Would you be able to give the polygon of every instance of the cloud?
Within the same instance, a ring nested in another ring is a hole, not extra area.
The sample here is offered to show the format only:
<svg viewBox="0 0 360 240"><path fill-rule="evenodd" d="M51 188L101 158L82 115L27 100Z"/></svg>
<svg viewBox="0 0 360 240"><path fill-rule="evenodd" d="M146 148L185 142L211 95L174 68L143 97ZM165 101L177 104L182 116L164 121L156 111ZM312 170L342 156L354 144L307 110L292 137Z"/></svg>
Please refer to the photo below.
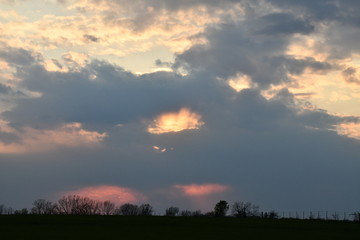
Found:
<svg viewBox="0 0 360 240"><path fill-rule="evenodd" d="M313 32L315 28L312 24L301 19L296 19L293 14L285 13L274 13L261 17L260 17L257 24L259 25L259 30L254 31L259 34L272 35L284 34L285 35L298 33L303 34L308 34Z"/></svg>
<svg viewBox="0 0 360 240"><path fill-rule="evenodd" d="M191 184L189 185L175 185L174 188L180 190L184 194L190 197L203 196L221 193L228 190L230 188L229 187L224 185L218 184Z"/></svg>
<svg viewBox="0 0 360 240"><path fill-rule="evenodd" d="M358 139L360 139L360 124L358 120L357 122L343 123L338 125L337 128L337 132L341 135L342 135L353 138Z"/></svg>
<svg viewBox="0 0 360 240"><path fill-rule="evenodd" d="M36 62L37 62L36 56L33 56L32 52L21 48L15 48L2 46L0 50L0 59L1 59L7 62L8 64L18 66L23 66L30 65Z"/></svg>
<svg viewBox="0 0 360 240"><path fill-rule="evenodd" d="M76 190L63 192L59 195L63 196L70 195L77 195L99 201L110 201L115 203L119 205L127 203L140 203L145 202L146 198L143 194L136 191L132 189L117 186L107 185L101 185L97 186L93 186L81 188Z"/></svg>
<svg viewBox="0 0 360 240"><path fill-rule="evenodd" d="M0 145L0 153L13 154L18 154L42 151L50 151L54 149L65 147L73 148L80 147L97 147L106 136L106 133L102 133L87 131L82 128L81 124L77 123L68 123L56 129L50 130L40 130L27 127L23 128L21 131L11 130L8 132L0 133L0 140L4 143Z"/></svg>
<svg viewBox="0 0 360 240"><path fill-rule="evenodd" d="M191 112L191 110L187 108L182 108L177 112L163 113L155 118L152 124L149 125L148 130L151 133L156 134L160 134L172 132L177 132L190 129L198 129L205 123L201 121L201 117L198 113Z"/></svg>
<svg viewBox="0 0 360 240"><path fill-rule="evenodd" d="M12 90L11 87L5 85L0 83L0 94L6 94L4 95L9 94L13 91Z"/></svg>
<svg viewBox="0 0 360 240"><path fill-rule="evenodd" d="M349 83L351 83L360 84L360 79L358 75L357 74L357 69L356 69L352 67L349 67L343 71L342 74L344 78L345 81Z"/></svg>
<svg viewBox="0 0 360 240"><path fill-rule="evenodd" d="M98 42L100 39L92 35L86 34L85 33L84 37L87 41L96 42Z"/></svg>

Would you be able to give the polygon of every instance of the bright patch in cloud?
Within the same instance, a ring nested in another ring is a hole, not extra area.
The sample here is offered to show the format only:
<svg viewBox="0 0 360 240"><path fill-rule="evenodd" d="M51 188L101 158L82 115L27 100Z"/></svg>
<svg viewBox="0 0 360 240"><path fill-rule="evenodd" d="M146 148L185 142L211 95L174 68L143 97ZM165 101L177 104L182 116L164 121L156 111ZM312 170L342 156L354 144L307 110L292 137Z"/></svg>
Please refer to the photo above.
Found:
<svg viewBox="0 0 360 240"><path fill-rule="evenodd" d="M91 199L101 201L105 201L109 200L117 204L132 203L137 203L146 200L146 197L142 194L134 190L127 188L122 187L105 185L99 186L87 187L72 191L62 193L62 195L78 195L83 197L87 197Z"/></svg>
<svg viewBox="0 0 360 240"><path fill-rule="evenodd" d="M176 185L173 187L183 192L185 195L190 196L199 196L210 195L227 191L229 188L228 186L219 184L201 184L203 185L195 184L192 184L188 185Z"/></svg>
<svg viewBox="0 0 360 240"><path fill-rule="evenodd" d="M353 138L358 139L360 140L360 123L344 123L337 126L337 130L338 134Z"/></svg>
<svg viewBox="0 0 360 240"><path fill-rule="evenodd" d="M228 82L229 86L233 88L235 91L239 92L244 89L253 88L251 87L256 87L256 85L252 83L251 79L248 75L242 74L237 74L236 77L229 79Z"/></svg>
<svg viewBox="0 0 360 240"><path fill-rule="evenodd" d="M168 149L157 146L153 146L153 149L157 152L163 153L167 151L167 150Z"/></svg>
<svg viewBox="0 0 360 240"><path fill-rule="evenodd" d="M193 129L198 129L205 123L201 119L201 115L194 112L187 108L183 108L178 112L163 113L154 119L153 123L148 126L148 132L155 134L160 134L172 132L179 132L184 130Z"/></svg>

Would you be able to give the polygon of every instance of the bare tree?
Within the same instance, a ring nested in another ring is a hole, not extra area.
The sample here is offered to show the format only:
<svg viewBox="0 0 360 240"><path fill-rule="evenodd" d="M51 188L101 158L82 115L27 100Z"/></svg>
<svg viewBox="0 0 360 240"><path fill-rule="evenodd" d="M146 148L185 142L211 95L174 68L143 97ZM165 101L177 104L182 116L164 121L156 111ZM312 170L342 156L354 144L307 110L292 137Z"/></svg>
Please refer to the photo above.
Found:
<svg viewBox="0 0 360 240"><path fill-rule="evenodd" d="M244 218L249 217L254 217L259 215L259 210L258 212L259 207L249 202L243 202L237 201L239 202L235 202L232 206L232 214L236 217L240 217Z"/></svg>
<svg viewBox="0 0 360 240"><path fill-rule="evenodd" d="M187 217L192 216L192 212L189 210L183 210L180 212L180 216Z"/></svg>
<svg viewBox="0 0 360 240"><path fill-rule="evenodd" d="M72 195L73 196L68 195L70 196L65 196L61 197L58 201L58 210L60 214L71 215L71 214L75 214L74 206L76 203L76 198L78 198L78 196Z"/></svg>
<svg viewBox="0 0 360 240"><path fill-rule="evenodd" d="M176 216L179 212L179 208L177 207L172 206L168 208L165 210L165 216Z"/></svg>
<svg viewBox="0 0 360 240"><path fill-rule="evenodd" d="M192 216L202 216L203 215L201 211L202 210L196 210L192 212Z"/></svg>
<svg viewBox="0 0 360 240"><path fill-rule="evenodd" d="M6 207L4 206L6 205L1 204L0 207L0 215L5 214Z"/></svg>
<svg viewBox="0 0 360 240"><path fill-rule="evenodd" d="M270 211L268 215L269 218L274 219L278 218L279 217L277 212L273 211Z"/></svg>
<svg viewBox="0 0 360 240"><path fill-rule="evenodd" d="M137 216L139 212L139 207L137 205L129 203L124 203L126 204L121 205L116 211L117 214L125 216Z"/></svg>
<svg viewBox="0 0 360 240"><path fill-rule="evenodd" d="M140 214L138 215L145 216L151 216L153 213L153 207L149 204L144 204L140 205L138 213Z"/></svg>
<svg viewBox="0 0 360 240"><path fill-rule="evenodd" d="M57 206L51 202L44 199L38 199L34 201L32 205L34 206L31 209L31 213L34 214L40 215L45 214L50 215L48 214L53 214L56 212L56 208Z"/></svg>
<svg viewBox="0 0 360 240"><path fill-rule="evenodd" d="M29 212L27 208L23 208L19 210L15 210L14 213L16 215L27 215Z"/></svg>
<svg viewBox="0 0 360 240"><path fill-rule="evenodd" d="M115 204L113 202L109 201L104 201L101 205L101 210L102 214L107 215L112 215L115 211Z"/></svg>
<svg viewBox="0 0 360 240"><path fill-rule="evenodd" d="M352 214L350 215L353 215L355 223L356 222L360 222L360 212L355 212Z"/></svg>
<svg viewBox="0 0 360 240"><path fill-rule="evenodd" d="M86 197L82 197L75 195L72 195L68 196L64 196L60 199L58 201L58 207L57 207L60 214L71 215L87 215L100 214L101 210L101 203L99 202Z"/></svg>

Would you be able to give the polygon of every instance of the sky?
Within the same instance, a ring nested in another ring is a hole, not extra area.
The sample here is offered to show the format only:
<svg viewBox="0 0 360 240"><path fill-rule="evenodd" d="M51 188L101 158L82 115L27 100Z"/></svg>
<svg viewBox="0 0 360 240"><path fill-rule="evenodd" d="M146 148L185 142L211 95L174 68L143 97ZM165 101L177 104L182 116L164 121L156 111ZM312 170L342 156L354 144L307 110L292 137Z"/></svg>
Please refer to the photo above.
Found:
<svg viewBox="0 0 360 240"><path fill-rule="evenodd" d="M248 201L260 206L260 210L293 211L358 211L360 199L360 44L360 0L320 0L316 1L276 0L118 0L0 0L0 203L15 208L29 207L35 199L42 198L55 201L64 195L76 194L99 200L110 200L119 205L128 202L136 204L149 203L159 212L170 206L177 206L182 209L210 211L218 200L234 201Z"/></svg>

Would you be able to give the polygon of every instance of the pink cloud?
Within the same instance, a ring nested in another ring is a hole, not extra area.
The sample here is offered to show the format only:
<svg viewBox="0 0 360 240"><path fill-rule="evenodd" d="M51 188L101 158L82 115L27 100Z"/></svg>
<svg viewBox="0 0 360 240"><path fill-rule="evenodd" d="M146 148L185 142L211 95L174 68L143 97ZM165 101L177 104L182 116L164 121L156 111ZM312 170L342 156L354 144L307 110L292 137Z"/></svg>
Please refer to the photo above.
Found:
<svg viewBox="0 0 360 240"><path fill-rule="evenodd" d="M218 184L201 184L203 185L195 184L191 184L189 185L174 185L174 188L179 190L186 195L192 197L210 195L224 192L228 190L229 188L229 186Z"/></svg>
<svg viewBox="0 0 360 240"><path fill-rule="evenodd" d="M66 192L61 195L78 195L83 197L87 197L91 199L100 201L104 201L108 200L120 205L126 203L138 203L147 199L143 194L136 191L132 189L117 186L105 185L101 185L99 186L95 186L87 187L72 191Z"/></svg>

